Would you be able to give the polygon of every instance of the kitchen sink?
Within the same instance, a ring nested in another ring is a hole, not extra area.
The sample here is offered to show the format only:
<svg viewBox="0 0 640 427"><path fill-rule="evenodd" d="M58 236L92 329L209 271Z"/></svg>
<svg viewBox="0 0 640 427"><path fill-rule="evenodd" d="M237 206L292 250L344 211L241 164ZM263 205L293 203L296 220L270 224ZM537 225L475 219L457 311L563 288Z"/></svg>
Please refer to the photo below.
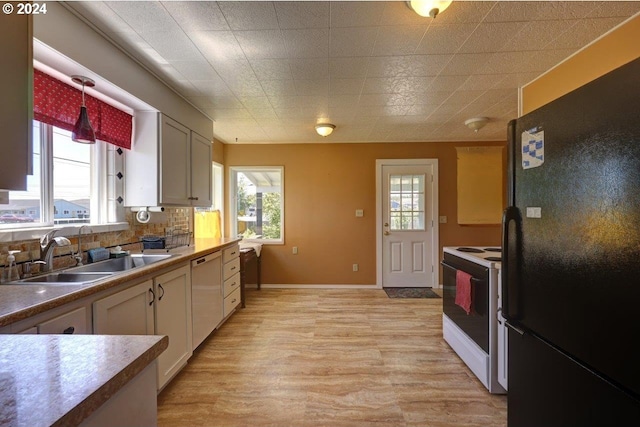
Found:
<svg viewBox="0 0 640 427"><path fill-rule="evenodd" d="M158 262L173 256L172 254L134 254L123 257L110 259L77 267L70 268L59 272L50 273L43 275L11 282L8 284L28 284L51 285L68 285L72 284L81 285L91 283L110 276L129 270Z"/></svg>
<svg viewBox="0 0 640 427"><path fill-rule="evenodd" d="M133 254L133 255L117 258L110 259L94 263L72 268L71 271L81 273L88 272L112 272L110 273L120 272L147 265L166 259L172 256L171 254L146 255L144 254Z"/></svg>
<svg viewBox="0 0 640 427"><path fill-rule="evenodd" d="M51 273L44 275L21 280L10 283L13 284L29 284L64 285L75 284L79 285L91 283L107 277L113 274L109 272L91 273L58 272L60 273Z"/></svg>

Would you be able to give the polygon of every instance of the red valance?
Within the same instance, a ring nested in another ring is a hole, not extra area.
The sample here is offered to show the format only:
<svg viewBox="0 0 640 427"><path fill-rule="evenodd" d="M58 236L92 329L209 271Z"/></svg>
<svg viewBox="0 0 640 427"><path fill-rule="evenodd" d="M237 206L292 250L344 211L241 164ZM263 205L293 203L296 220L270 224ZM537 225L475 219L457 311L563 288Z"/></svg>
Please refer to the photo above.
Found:
<svg viewBox="0 0 640 427"><path fill-rule="evenodd" d="M38 70L34 70L34 119L67 130L72 131L79 115L82 102L82 91L62 82ZM85 93L85 103L90 121L97 139L128 149L131 149L132 127L132 119L131 115Z"/></svg>

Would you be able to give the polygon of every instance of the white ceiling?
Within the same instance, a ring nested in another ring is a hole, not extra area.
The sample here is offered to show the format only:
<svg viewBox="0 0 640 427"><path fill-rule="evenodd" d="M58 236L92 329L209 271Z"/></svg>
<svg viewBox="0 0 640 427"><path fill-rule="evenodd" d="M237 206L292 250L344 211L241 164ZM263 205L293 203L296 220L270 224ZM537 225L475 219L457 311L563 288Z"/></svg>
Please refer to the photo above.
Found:
<svg viewBox="0 0 640 427"><path fill-rule="evenodd" d="M112 2L86 1L66 3L215 121L214 136L225 143L257 143L360 142L457 141L505 140L507 122L517 116L518 88L640 11L640 2L524 1L456 1L435 19L419 17L402 1L275 1L224 1ZM476 116L488 116L490 123L476 134L468 129L463 121ZM315 134L314 125L323 120L337 125L334 133L325 139Z"/></svg>

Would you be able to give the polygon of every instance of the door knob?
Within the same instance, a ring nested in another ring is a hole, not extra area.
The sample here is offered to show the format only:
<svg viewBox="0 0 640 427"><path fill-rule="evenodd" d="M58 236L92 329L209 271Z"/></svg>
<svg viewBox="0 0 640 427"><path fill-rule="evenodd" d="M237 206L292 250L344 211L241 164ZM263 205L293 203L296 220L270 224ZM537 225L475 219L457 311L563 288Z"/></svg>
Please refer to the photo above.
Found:
<svg viewBox="0 0 640 427"><path fill-rule="evenodd" d="M385 231L384 234L385 235L389 235L392 234L388 231Z"/></svg>
<svg viewBox="0 0 640 427"><path fill-rule="evenodd" d="M390 225L388 223L384 223L384 226L387 227Z"/></svg>

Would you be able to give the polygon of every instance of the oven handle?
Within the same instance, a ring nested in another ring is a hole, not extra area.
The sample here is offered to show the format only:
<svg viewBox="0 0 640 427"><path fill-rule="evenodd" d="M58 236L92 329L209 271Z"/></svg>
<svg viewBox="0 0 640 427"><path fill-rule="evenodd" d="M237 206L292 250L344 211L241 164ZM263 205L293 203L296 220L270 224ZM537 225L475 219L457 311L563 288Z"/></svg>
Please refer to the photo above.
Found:
<svg viewBox="0 0 640 427"><path fill-rule="evenodd" d="M447 268L452 270L455 271L460 270L458 269L443 261L442 260L441 265L445 268ZM471 279L472 282L477 283L481 283L485 281L484 279L479 279L475 277L472 276Z"/></svg>

